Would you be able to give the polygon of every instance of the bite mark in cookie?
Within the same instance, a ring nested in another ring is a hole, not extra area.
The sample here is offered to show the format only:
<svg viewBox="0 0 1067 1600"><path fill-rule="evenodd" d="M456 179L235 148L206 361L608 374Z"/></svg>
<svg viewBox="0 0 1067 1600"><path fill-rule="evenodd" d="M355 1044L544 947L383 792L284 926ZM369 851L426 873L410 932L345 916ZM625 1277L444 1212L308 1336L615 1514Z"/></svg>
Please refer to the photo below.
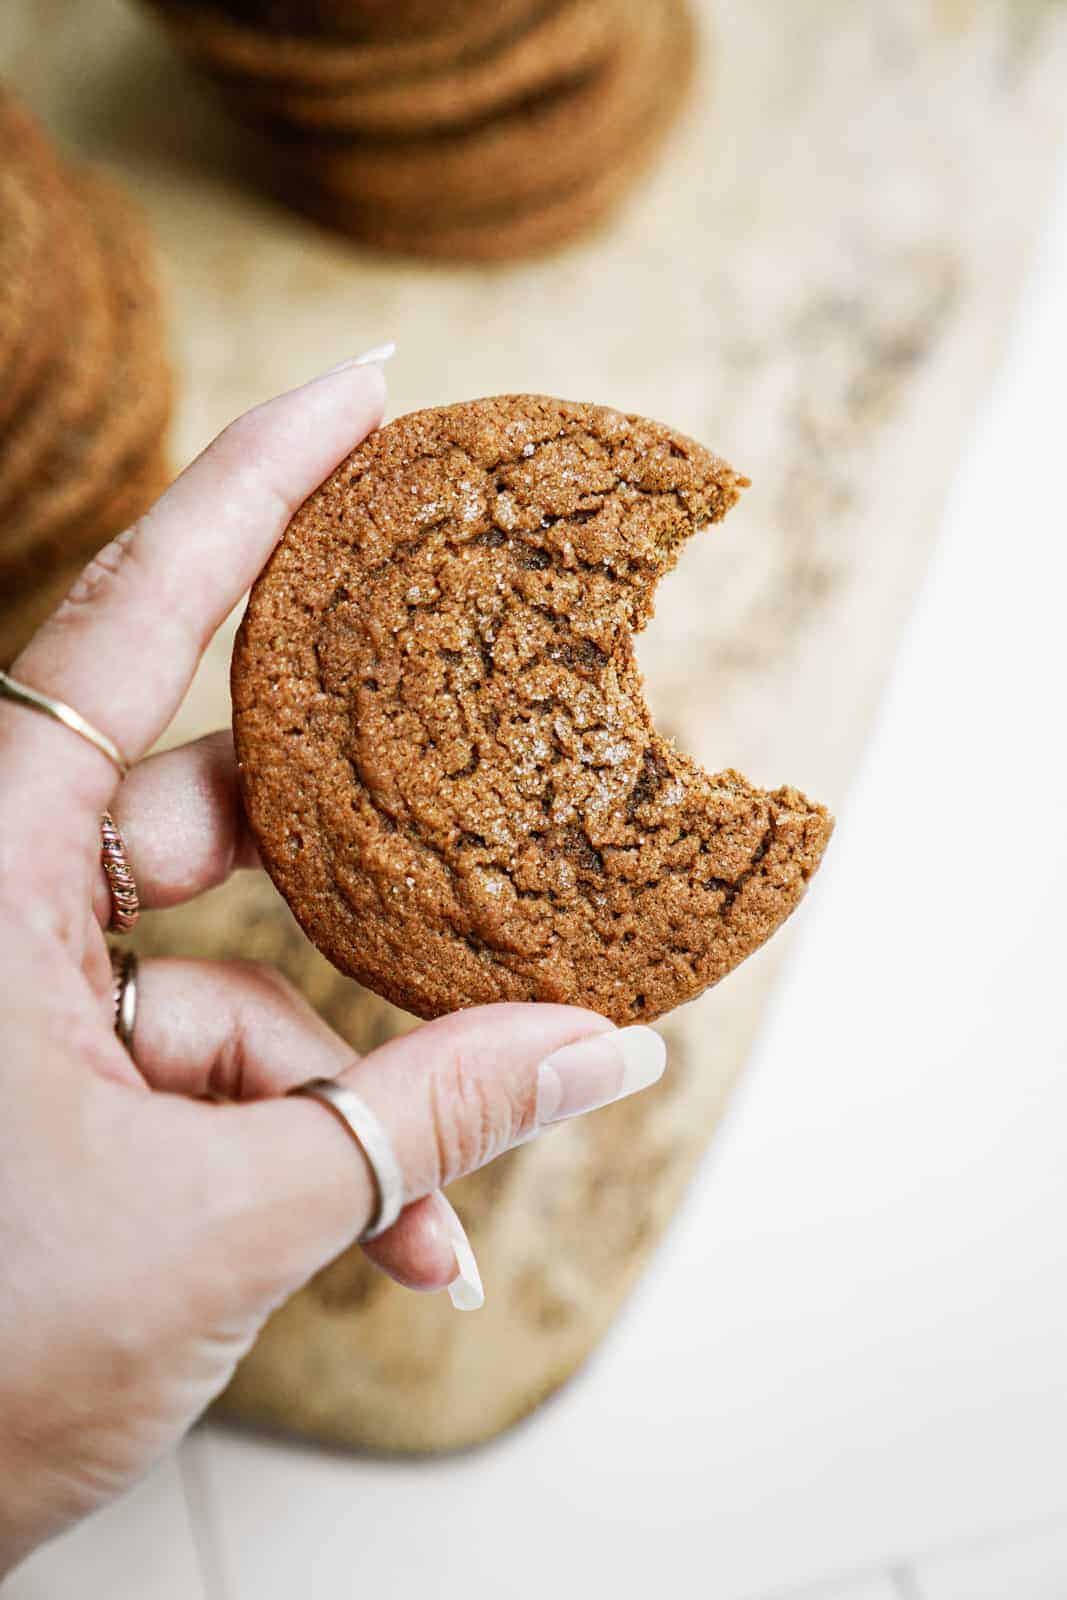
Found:
<svg viewBox="0 0 1067 1600"><path fill-rule="evenodd" d="M730 770L711 777L654 731L631 642L650 617L656 582L674 566L685 538L723 517L747 481L707 450L664 426L602 407L514 395L415 413L371 435L300 509L253 590L233 660L234 726L246 809L265 864L310 938L345 972L421 1017L491 1000L536 999L585 1004L621 1023L650 1020L718 981L770 935L797 904L832 830L827 813L790 787L766 793Z"/></svg>

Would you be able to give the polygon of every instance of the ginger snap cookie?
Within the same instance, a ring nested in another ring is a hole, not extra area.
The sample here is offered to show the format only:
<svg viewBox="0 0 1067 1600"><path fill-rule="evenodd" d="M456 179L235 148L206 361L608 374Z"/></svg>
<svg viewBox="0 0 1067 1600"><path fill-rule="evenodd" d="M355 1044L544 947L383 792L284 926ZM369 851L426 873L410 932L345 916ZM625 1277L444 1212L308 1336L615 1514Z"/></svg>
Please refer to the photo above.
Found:
<svg viewBox="0 0 1067 1600"><path fill-rule="evenodd" d="M37 135L30 118L11 94L0 85L0 147L3 151L3 161L0 165L0 216L4 220L0 233L0 371L7 372L10 361L20 343L33 303L35 274L44 261L48 222L37 191L40 178L33 159Z"/></svg>
<svg viewBox="0 0 1067 1600"><path fill-rule="evenodd" d="M56 348L56 320L52 312L59 299L62 272L52 240L52 219L60 177L58 166L37 123L11 93L0 84L0 351L0 428L19 412L22 402L33 390Z"/></svg>
<svg viewBox="0 0 1067 1600"><path fill-rule="evenodd" d="M82 568L82 563L70 563L51 572L29 588L14 588L6 583L0 597L0 669L6 670L42 624L61 602L72 587Z"/></svg>
<svg viewBox="0 0 1067 1600"><path fill-rule="evenodd" d="M465 11L447 28L390 39L272 32L257 5L237 7L260 15L227 16L220 0L146 0L169 24L180 47L216 82L230 111L261 134L263 183L281 198L324 224L371 245L415 256L491 261L550 249L604 215L641 167L683 105L697 53L694 20L687 0L510 0Z"/></svg>
<svg viewBox="0 0 1067 1600"><path fill-rule="evenodd" d="M220 8L232 16L281 33L367 39L403 38L413 33L434 34L467 24L476 12L491 9L483 0L220 0Z"/></svg>
<svg viewBox="0 0 1067 1600"><path fill-rule="evenodd" d="M77 427L53 432L46 455L29 490L5 508L0 525L0 577L19 584L28 572L44 571L94 547L97 512L157 446L169 416L171 396L170 376L163 354L163 313L149 239L137 211L113 185L95 172L86 172L79 181L103 263L107 299L117 336L103 375L101 404Z"/></svg>
<svg viewBox="0 0 1067 1600"><path fill-rule="evenodd" d="M526 207L487 211L463 216L422 221L399 212L386 214L372 207L363 207L304 183L294 182L280 192L293 206L331 230L343 232L373 248L418 259L490 263L551 252L602 221L611 212L654 146L633 160L598 173L586 184Z"/></svg>
<svg viewBox="0 0 1067 1600"><path fill-rule="evenodd" d="M297 85L231 85L228 104L255 125L280 122L304 129L388 135L418 133L465 124L584 78L592 69L604 63L619 43L615 0L559 0L519 28L431 70L401 71L373 82L323 89Z"/></svg>
<svg viewBox="0 0 1067 1600"><path fill-rule="evenodd" d="M70 587L86 560L156 499L169 477L162 436L169 405L170 386L150 242L136 213L109 183L78 164L65 162L44 127L0 84L0 619L0 665L8 663Z"/></svg>
<svg viewBox="0 0 1067 1600"><path fill-rule="evenodd" d="M674 105L693 50L691 18L683 0L629 0L620 9L618 46L602 67L543 96L534 97L487 119L407 137L310 137L277 127L273 150L279 162L291 161L294 173L308 174L321 189L382 210L383 215L419 208L431 228L442 213L465 213L491 206L529 204L593 177L606 163L623 160L629 140L639 135L646 120L659 118L661 107Z"/></svg>
<svg viewBox="0 0 1067 1600"><path fill-rule="evenodd" d="M504 396L415 413L390 424L361 444L298 512L253 589L232 657L234 728L245 806L266 867L310 938L340 969L423 1018L481 1002L521 998L583 1003L622 1023L654 1018L718 981L769 936L797 904L824 851L832 825L827 813L790 787L764 792L732 770L709 776L653 729L631 640L651 616L654 589L692 534L724 517L747 481L703 447L663 426L610 409L535 396Z"/></svg>
<svg viewBox="0 0 1067 1600"><path fill-rule="evenodd" d="M316 186L309 177L283 185L280 192L289 203L329 228L346 233L372 247L411 257L486 263L546 253L567 244L604 221L654 157L677 112L677 103L660 99L618 158L570 188L521 206L508 205L449 216L363 206ZM675 82L679 96L687 90L689 65L681 61Z"/></svg>
<svg viewBox="0 0 1067 1600"><path fill-rule="evenodd" d="M146 0L166 20L181 50L214 76L263 85L267 83L304 85L313 91L375 83L392 76L427 72L504 38L544 9L539 0L503 0L473 6L447 30L365 41L280 34L226 15L219 7L182 0Z"/></svg>
<svg viewBox="0 0 1067 1600"><path fill-rule="evenodd" d="M106 263L88 200L72 176L62 179L61 199L56 218L56 243L62 245L64 292L59 315L63 332L52 364L6 434L0 468L0 529L7 529L12 503L22 494L40 495L56 477L66 477L66 455L78 453L84 433L93 429L108 391L119 330L117 312ZM7 541L0 532L0 548Z"/></svg>

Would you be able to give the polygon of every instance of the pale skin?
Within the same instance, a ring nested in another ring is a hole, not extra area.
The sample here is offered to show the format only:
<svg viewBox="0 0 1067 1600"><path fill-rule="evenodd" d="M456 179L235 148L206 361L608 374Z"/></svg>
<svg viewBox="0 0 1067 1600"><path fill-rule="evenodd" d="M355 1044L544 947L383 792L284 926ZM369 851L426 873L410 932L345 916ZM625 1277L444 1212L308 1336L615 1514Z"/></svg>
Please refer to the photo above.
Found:
<svg viewBox="0 0 1067 1600"><path fill-rule="evenodd" d="M376 1264L411 1289L440 1290L457 1279L457 1219L439 1189L534 1134L545 1121L591 1109L658 1077L645 1029L620 1032L596 1013L555 1005L495 1005L439 1019L359 1060L272 969L245 962L144 961L131 1055L115 1036L105 928L111 903L100 865L99 815L109 807L123 833L144 906L171 907L257 862L240 807L231 740L222 732L163 754L147 755L173 717L208 641L262 567L296 507L381 418L385 388L380 366L352 364L248 413L224 432L138 524L101 553L11 669L13 677L74 706L117 744L132 768L125 781L95 747L41 715L0 700L0 1578L39 1543L128 1487L177 1440L224 1385L270 1311L365 1229L377 1206L373 1175L345 1129L320 1104L284 1092L312 1076L340 1077L372 1106L393 1142L405 1176L405 1208L395 1225L365 1249Z"/></svg>

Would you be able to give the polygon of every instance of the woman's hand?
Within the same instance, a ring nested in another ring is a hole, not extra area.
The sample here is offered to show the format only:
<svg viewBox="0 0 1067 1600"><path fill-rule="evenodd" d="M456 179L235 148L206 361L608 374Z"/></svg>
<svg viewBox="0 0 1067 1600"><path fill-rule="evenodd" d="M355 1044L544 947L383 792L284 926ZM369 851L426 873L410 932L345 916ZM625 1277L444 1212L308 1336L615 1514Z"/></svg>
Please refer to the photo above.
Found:
<svg viewBox="0 0 1067 1600"><path fill-rule="evenodd" d="M404 1170L406 1210L367 1253L402 1283L429 1290L453 1283L458 1303L479 1303L478 1274L457 1217L437 1190L555 1121L614 1099L658 1077L663 1053L648 1029L617 1031L595 1014L558 1006L508 1005L472 1010L430 1024L359 1061L271 968L165 960L143 962L131 1054L114 1033L111 970L103 931L112 908L100 864L100 812L113 810L146 906L184 901L257 859L242 818L228 733L142 760L170 720L213 633L261 568L296 507L380 419L385 389L379 366L353 363L246 415L225 431L141 522L101 553L12 669L14 678L73 706L136 763L124 783L93 745L34 711L0 701L0 1556L0 1575L39 1541L124 1488L170 1445L221 1389L271 1309L364 1230L376 1207L375 1183L357 1145L323 1105L283 1093L308 1077L340 1075L376 1111Z"/></svg>

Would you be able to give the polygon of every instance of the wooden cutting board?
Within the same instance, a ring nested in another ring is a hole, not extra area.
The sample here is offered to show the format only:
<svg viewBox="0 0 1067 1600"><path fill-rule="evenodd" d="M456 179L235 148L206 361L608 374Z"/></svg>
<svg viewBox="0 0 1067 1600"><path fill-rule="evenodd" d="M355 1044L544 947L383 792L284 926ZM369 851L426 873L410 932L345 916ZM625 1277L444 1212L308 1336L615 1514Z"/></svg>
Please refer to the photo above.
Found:
<svg viewBox="0 0 1067 1600"><path fill-rule="evenodd" d="M754 480L730 522L688 549L639 648L659 726L712 769L735 764L763 786L792 781L848 818L848 784L928 554L956 459L1013 311L1057 150L1067 87L1067 8L1051 0L810 0L704 4L704 57L695 103L661 167L609 230L561 256L508 269L425 269L358 253L259 198L251 152L146 17L116 0L11 0L0 18L0 68L72 146L118 167L155 222L167 267L183 389L176 453L185 459L244 407L386 337L400 345L390 372L391 413L486 393L531 389L608 403L664 419L712 445ZM576 1368L614 1317L678 1204L744 1058L778 961L805 924L803 907L792 927L719 988L666 1020L670 1070L656 1091L543 1137L453 1190L481 1262L488 1302L478 1315L457 1316L445 1298L406 1295L349 1251L274 1316L220 1404L230 1414L348 1445L431 1451L487 1438L538 1403ZM280 963L359 1049L410 1022L335 974L307 945L266 881L245 876L189 908L145 919L143 949L261 956ZM227 721L228 628L212 646L169 742ZM887 1002L907 976L907 950L886 980ZM885 839L886 873L908 870ZM833 847L813 894L834 874Z"/></svg>

